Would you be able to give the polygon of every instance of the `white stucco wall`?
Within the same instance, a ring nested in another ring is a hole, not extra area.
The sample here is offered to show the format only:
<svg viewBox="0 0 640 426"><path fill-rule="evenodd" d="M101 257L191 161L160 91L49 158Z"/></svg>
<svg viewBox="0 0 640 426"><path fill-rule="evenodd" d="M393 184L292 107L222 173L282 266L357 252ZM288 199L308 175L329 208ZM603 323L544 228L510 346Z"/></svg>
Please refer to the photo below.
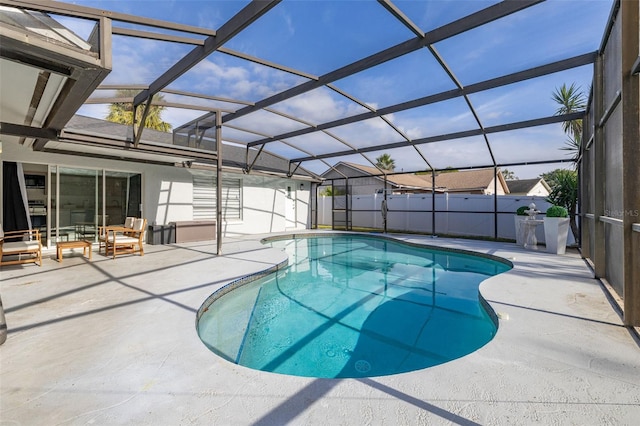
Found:
<svg viewBox="0 0 640 426"><path fill-rule="evenodd" d="M166 224L177 221L193 220L193 189L192 176L188 170L172 167L155 166L146 169L143 175L143 197L146 207L144 213L147 217L150 224Z"/></svg>
<svg viewBox="0 0 640 426"><path fill-rule="evenodd" d="M309 193L310 183L287 179L255 175L243 175L229 174L228 177L243 178L243 218L239 221L229 221L225 223L224 229L225 235L238 235L277 232L284 231L288 229L304 229L308 227L310 222ZM295 202L294 224L288 224L286 218L287 186L292 188L292 198Z"/></svg>

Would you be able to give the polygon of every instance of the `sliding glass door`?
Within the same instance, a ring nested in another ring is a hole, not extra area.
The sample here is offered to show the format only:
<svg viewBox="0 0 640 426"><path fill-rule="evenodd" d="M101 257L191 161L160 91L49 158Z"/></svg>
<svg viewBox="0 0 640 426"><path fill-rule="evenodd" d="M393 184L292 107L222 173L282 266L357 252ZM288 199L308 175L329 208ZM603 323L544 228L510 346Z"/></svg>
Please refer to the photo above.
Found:
<svg viewBox="0 0 640 426"><path fill-rule="evenodd" d="M98 233L98 227L103 225L122 224L127 216L141 217L141 175L137 173L50 166L50 203L48 223L49 227L47 234L53 243L60 241L81 240L97 241Z"/></svg>
<svg viewBox="0 0 640 426"><path fill-rule="evenodd" d="M107 171L105 173L105 206L104 211L106 224L123 224L127 216L141 217L141 175L134 173Z"/></svg>
<svg viewBox="0 0 640 426"><path fill-rule="evenodd" d="M55 215L55 219L52 223L52 237L56 237L54 241L78 240L80 239L95 240L99 216L98 206L99 194L99 183L101 176L101 172L97 170L59 167L56 173L52 173L52 181L57 184L56 191L51 192L57 196L52 197L52 211Z"/></svg>

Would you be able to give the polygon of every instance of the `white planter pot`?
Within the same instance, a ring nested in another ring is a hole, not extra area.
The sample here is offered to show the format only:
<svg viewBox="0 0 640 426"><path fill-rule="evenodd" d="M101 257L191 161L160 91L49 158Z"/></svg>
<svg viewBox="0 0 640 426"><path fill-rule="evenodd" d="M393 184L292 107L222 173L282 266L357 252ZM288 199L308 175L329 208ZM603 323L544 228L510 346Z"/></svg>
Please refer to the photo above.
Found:
<svg viewBox="0 0 640 426"><path fill-rule="evenodd" d="M569 227L569 218L548 217L544 217L544 222L545 240L547 252L557 254L564 254L566 250L566 245Z"/></svg>
<svg viewBox="0 0 640 426"><path fill-rule="evenodd" d="M517 215L515 215L514 218L515 227L516 243L519 246L524 246L524 235L523 230L521 224L521 222L527 218L527 216Z"/></svg>

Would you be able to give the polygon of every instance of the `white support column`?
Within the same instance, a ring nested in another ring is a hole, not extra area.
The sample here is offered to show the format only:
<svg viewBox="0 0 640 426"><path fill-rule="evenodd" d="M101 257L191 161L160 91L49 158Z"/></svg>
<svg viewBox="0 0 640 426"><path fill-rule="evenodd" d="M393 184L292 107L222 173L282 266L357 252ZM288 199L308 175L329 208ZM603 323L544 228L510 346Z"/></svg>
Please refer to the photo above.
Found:
<svg viewBox="0 0 640 426"><path fill-rule="evenodd" d="M217 255L222 255L222 221L223 217L222 206L222 167L223 163L222 158L222 119L220 111L216 111L215 118L216 116L216 149L217 153L216 180L216 228L217 236L216 234L217 246Z"/></svg>

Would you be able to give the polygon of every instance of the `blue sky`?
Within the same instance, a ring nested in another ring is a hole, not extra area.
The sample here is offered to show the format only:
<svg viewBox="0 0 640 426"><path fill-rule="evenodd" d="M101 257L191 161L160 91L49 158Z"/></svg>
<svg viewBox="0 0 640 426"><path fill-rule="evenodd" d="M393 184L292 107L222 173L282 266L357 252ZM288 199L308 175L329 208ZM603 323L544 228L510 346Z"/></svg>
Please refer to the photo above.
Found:
<svg viewBox="0 0 640 426"><path fill-rule="evenodd" d="M414 37L413 33L399 23L377 1L291 1L285 0L224 46L230 49L255 56L314 76L318 76ZM612 0L550 0L518 13L435 44L435 48L464 86L598 49ZM336 82L335 86L376 109L452 89L454 85L426 48ZM216 52L173 83L169 88L253 102L304 82L306 78L248 62L222 53ZM551 99L552 90L564 83L576 83L588 94L593 67L586 66L469 96L484 127L553 115L557 106ZM114 40L113 70L104 84L148 84L191 50L191 46L116 36ZM77 1L73 3L114 11L216 29L243 7L246 1ZM411 139L478 128L463 98L390 114L387 118ZM558 150L566 139L558 124L519 131L494 134L489 136L497 160L506 162L533 161L562 158L566 155ZM321 88L273 106L274 110L317 124L364 112L365 108L327 88ZM398 8L425 32L496 3L491 1L417 1L395 1ZM491 160L483 137L424 144L418 148L434 167L459 167L490 164ZM402 137L378 118L329 130L331 134L357 147L401 141ZM304 125L261 111L231 122L262 134L272 135L296 129ZM318 154L347 148L331 136L321 134L290 141L300 144L304 151ZM396 161L397 170L424 170L426 165L413 147L388 151ZM178 126L203 114L199 111L168 108L163 117L173 125ZM64 18L62 22L86 38L91 29L91 23ZM308 155L281 143L274 143L267 148L285 156L300 157ZM534 177L553 166L512 168L520 178ZM87 105L80 110L81 114L104 118L107 109L106 105ZM251 133L230 130L222 136L244 142L261 138ZM238 105L200 100L199 104L212 107L237 109ZM302 165L316 172L326 170L326 164L316 161ZM186 102L175 95L164 95L167 101ZM361 156L350 156L348 160L368 164ZM380 153L367 154L372 161Z"/></svg>

